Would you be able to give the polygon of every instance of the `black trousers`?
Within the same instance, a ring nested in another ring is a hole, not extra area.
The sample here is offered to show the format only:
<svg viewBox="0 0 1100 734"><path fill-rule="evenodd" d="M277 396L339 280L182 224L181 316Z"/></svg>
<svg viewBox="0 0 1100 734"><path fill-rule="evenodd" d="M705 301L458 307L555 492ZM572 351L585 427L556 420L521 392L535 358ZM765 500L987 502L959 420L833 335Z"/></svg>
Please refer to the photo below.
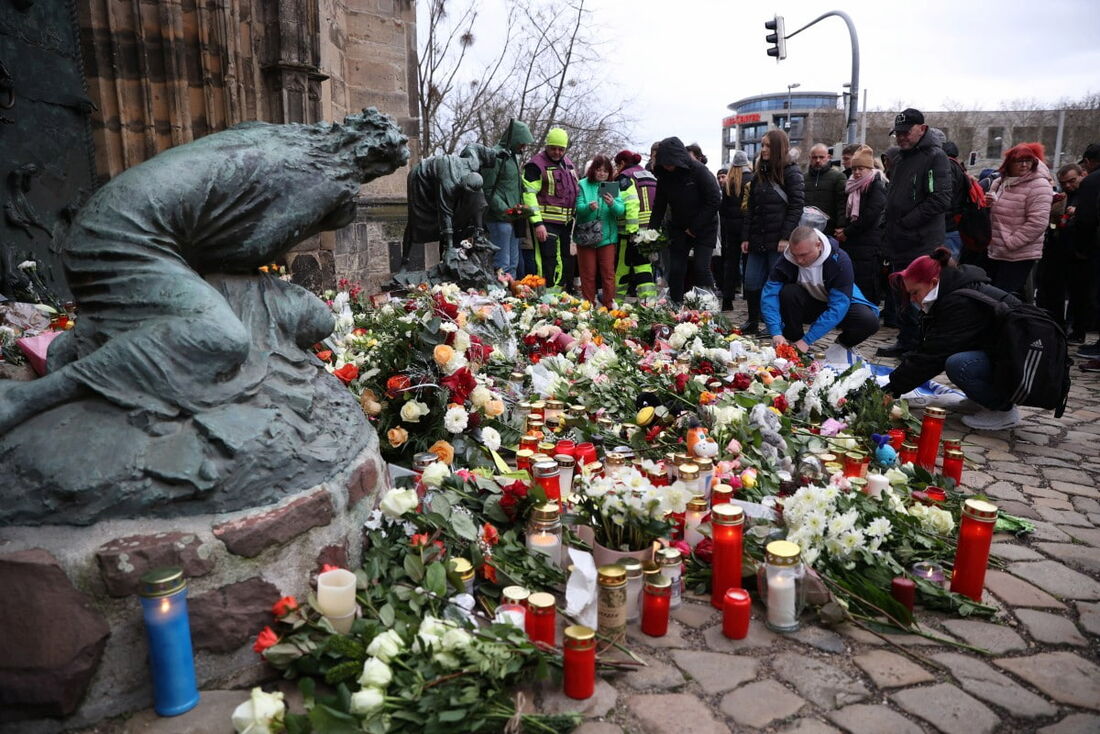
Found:
<svg viewBox="0 0 1100 734"><path fill-rule="evenodd" d="M539 274L546 279L547 288L559 288L571 293L574 291L574 279L576 272L576 256L570 254L570 244L573 227L572 223L567 224L543 222L547 230L546 241L539 243L532 230L533 243L537 249Z"/></svg>
<svg viewBox="0 0 1100 734"><path fill-rule="evenodd" d="M1064 328L1070 321L1073 333L1083 335L1091 326L1093 311L1092 285L1094 265L1087 259L1082 259L1074 255L1067 243L1052 241L1047 243L1039 268L1037 305L1048 311L1057 323ZM1068 314L1066 305L1068 295Z"/></svg>
<svg viewBox="0 0 1100 734"><path fill-rule="evenodd" d="M680 232L674 233L668 247L670 253L669 294L670 300L677 304L682 303L689 267L691 267L692 286L714 291L714 284L710 264L714 247L700 244L698 240ZM694 247L694 255L689 258L689 254Z"/></svg>
<svg viewBox="0 0 1100 734"><path fill-rule="evenodd" d="M1025 300L1025 285L1036 261L1034 260L1012 261L996 260L990 259L987 273L992 281L992 285Z"/></svg>
<svg viewBox="0 0 1100 734"><path fill-rule="evenodd" d="M784 338L791 342L797 341L805 336L804 325L812 323L826 310L827 303L817 300L803 287L797 284L786 284L781 290L779 299ZM873 309L863 304L851 303L847 313L837 327L840 331L836 341L846 348L852 348L876 333L879 327L879 320Z"/></svg>

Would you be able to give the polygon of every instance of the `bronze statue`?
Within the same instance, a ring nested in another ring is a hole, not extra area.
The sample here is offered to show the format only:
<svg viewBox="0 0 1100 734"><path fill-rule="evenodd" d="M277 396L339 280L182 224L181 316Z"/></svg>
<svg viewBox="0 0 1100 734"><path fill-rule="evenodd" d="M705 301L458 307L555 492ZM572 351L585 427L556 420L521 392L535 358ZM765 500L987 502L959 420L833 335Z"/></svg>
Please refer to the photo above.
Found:
<svg viewBox="0 0 1100 734"><path fill-rule="evenodd" d="M79 491L116 477L111 461L129 461L143 482L154 476L169 485L161 502L245 490L242 496L219 496L212 506L224 509L251 503L261 481L277 496L280 482L295 474L323 473L322 463L363 447L363 436L331 440L330 455L316 446L315 465L285 473L253 456L242 468L233 458L250 447L271 444L290 454L310 449L323 427L310 422L332 421L332 430L367 430L357 405L305 350L331 332L334 319L324 303L304 289L258 271L310 236L345 226L353 220L360 184L395 171L408 160L407 141L393 122L372 108L346 118L343 124L282 125L246 123L169 150L118 175L94 194L75 217L63 250L63 263L80 315L75 329L57 338L50 348L48 373L36 381L0 385L0 468L40 480L74 486L66 473L87 474L90 467L65 466L62 457L35 454L36 440L56 452L60 428L117 430L118 456L105 456ZM126 511L158 505L155 500L130 496L113 500ZM70 511L74 523L120 511L102 507ZM7 515L34 518L38 500L8 509ZM314 413L318 401L338 414ZM131 456L131 445L145 446L140 456Z"/></svg>

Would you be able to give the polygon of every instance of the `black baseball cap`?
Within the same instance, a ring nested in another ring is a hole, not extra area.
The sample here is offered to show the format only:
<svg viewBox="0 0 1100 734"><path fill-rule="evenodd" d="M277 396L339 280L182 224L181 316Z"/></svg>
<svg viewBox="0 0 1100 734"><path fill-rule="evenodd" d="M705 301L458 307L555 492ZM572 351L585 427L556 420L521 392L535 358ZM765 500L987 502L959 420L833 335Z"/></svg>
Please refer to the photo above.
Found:
<svg viewBox="0 0 1100 734"><path fill-rule="evenodd" d="M908 108L896 115L891 133L902 132L908 131L912 126L925 123L923 113L913 108Z"/></svg>
<svg viewBox="0 0 1100 734"><path fill-rule="evenodd" d="M1081 157L1081 161L1087 160L1096 161L1100 160L1100 143L1091 143L1086 148Z"/></svg>

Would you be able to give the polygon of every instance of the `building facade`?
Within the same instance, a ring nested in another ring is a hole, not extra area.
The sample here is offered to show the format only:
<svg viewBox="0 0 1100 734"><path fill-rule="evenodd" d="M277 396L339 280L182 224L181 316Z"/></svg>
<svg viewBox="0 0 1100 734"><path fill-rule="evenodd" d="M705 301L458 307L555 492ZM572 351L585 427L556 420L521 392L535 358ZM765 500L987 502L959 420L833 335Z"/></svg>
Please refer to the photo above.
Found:
<svg viewBox="0 0 1100 734"><path fill-rule="evenodd" d="M735 150L744 150L751 161L759 154L761 140L770 129L781 129L788 133L792 146L801 149L800 162L808 161L808 150L813 143L830 139L827 145L833 145L844 132L843 112L840 108L840 95L828 92L799 92L792 90L788 93L775 93L744 98L727 105L732 114L722 120L722 165L728 165Z"/></svg>

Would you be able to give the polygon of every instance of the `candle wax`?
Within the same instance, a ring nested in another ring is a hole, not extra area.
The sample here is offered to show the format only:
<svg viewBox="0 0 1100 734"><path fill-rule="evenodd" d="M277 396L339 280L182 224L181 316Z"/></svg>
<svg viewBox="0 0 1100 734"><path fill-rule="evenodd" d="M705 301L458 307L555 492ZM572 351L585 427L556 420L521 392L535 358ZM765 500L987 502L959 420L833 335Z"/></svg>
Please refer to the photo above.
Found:
<svg viewBox="0 0 1100 734"><path fill-rule="evenodd" d="M792 627L797 623L796 610L796 587L794 578L787 575L777 575L768 579L767 586L767 617L769 624L779 629Z"/></svg>

